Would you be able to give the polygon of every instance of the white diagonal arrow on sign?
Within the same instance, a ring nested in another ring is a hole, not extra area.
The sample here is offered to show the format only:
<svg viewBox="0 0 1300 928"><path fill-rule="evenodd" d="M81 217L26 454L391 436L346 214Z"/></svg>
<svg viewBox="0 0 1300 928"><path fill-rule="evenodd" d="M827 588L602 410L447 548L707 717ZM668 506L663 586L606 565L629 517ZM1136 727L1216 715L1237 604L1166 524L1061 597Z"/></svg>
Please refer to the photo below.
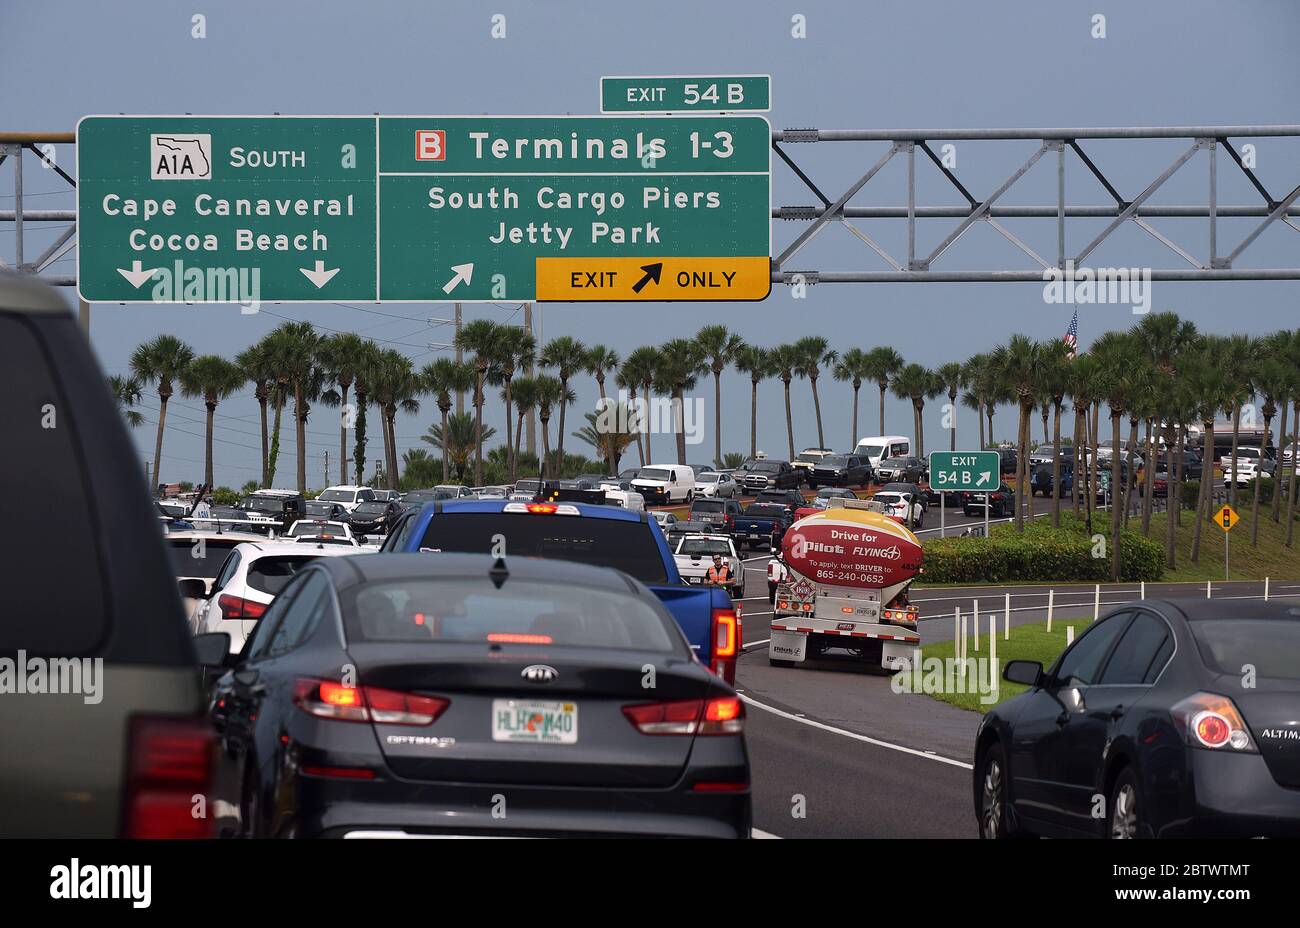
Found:
<svg viewBox="0 0 1300 928"><path fill-rule="evenodd" d="M985 471L980 473L980 476L976 483L976 486L982 486L989 482L991 478L991 472Z"/></svg>
<svg viewBox="0 0 1300 928"><path fill-rule="evenodd" d="M473 263L460 264L452 267L455 276L443 286L444 293L450 294L460 283L470 284L474 267Z"/></svg>
<svg viewBox="0 0 1300 928"><path fill-rule="evenodd" d="M315 263L315 269L300 268L300 270L318 289L324 286L339 272L339 268L326 270L324 266L324 261L318 259Z"/></svg>
<svg viewBox="0 0 1300 928"><path fill-rule="evenodd" d="M142 269L142 262L139 260L134 260L130 270L121 268L117 268L118 273L122 275L134 288L138 288L152 277L158 269L154 268Z"/></svg>

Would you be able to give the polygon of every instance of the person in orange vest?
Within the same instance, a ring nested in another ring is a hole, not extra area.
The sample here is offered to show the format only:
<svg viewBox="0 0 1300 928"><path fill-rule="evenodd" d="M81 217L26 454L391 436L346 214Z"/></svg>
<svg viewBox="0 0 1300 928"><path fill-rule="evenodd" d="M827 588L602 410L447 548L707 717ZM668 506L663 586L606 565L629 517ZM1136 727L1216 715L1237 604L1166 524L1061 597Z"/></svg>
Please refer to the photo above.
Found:
<svg viewBox="0 0 1300 928"><path fill-rule="evenodd" d="M720 555L715 554L713 557L713 566L709 568L706 574L706 580L709 584L716 585L728 585L731 581L730 566L724 563Z"/></svg>
<svg viewBox="0 0 1300 928"><path fill-rule="evenodd" d="M774 555L769 561L767 567L769 595L769 601L775 605L776 593L779 584L787 581L789 577L789 570L779 555Z"/></svg>

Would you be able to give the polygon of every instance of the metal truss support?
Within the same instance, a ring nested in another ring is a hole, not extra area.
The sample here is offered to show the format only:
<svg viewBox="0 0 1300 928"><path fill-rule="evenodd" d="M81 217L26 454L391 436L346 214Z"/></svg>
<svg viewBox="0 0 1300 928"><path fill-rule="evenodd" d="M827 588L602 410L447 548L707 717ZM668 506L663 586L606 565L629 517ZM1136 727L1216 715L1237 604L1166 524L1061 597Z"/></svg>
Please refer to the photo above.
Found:
<svg viewBox="0 0 1300 928"><path fill-rule="evenodd" d="M7 133L0 133L0 168L7 163L13 166L13 209L0 210L0 221L13 221L15 234L14 261L12 265L0 257L0 268L18 273L35 275L49 284L60 286L73 286L76 282L75 275L43 275L52 264L76 246L75 210L26 209L24 195L24 153L32 154L43 167L53 171L73 189L76 181L56 163L47 157L39 145L51 143L75 144L75 133ZM25 222L70 222L68 227L32 261L28 261L25 237Z"/></svg>
<svg viewBox="0 0 1300 928"><path fill-rule="evenodd" d="M1300 183L1283 196L1274 196L1233 145L1231 139L1300 137L1300 126L1290 125L1097 128L869 130L790 129L773 132L772 149L821 202L821 206L781 206L772 210L772 219L813 223L773 260L773 282L975 282L1044 281L1045 275L1079 268L1118 229L1130 222L1179 258L1177 266L1149 268L1152 280L1300 280L1300 248L1284 267L1245 267L1238 264L1242 255L1270 225L1280 222L1300 232ZM1125 140L1126 149L1148 139L1186 139L1190 146L1135 196L1127 199L1090 157L1081 140ZM931 143L958 141L1003 141L1036 140L1040 146L983 200L977 200ZM784 146L824 142L889 142L890 150L841 196L832 200L793 159ZM787 264L817 233L837 221L880 257L889 270L794 270ZM1010 242L1033 266L948 270L935 266L952 245L977 223L982 223ZM1158 190L1202 150L1209 161L1208 188L1205 205L1158 205L1150 202ZM1055 204L1004 207L997 201L1047 154L1056 153L1057 199ZM906 200L901 205L855 207L848 203L894 155L904 153L907 161ZM1218 203L1218 149L1223 148L1262 198L1262 205ZM915 179L918 149L965 202L961 204L918 205ZM907 219L907 261L898 261L851 219ZM1208 248L1203 258L1154 226L1151 220L1201 218L1208 219ZM1041 256L1003 221L1024 219L1056 219L1057 231L1054 261ZM1115 205L1098 205L1066 202L1067 162L1077 160ZM960 220L930 254L918 257L915 240L918 220ZM1069 219L1110 219L1109 223L1075 255L1066 252ZM1243 240L1224 255L1219 246L1219 218L1257 218L1261 220ZM1143 261L1130 260L1116 264L1145 268Z"/></svg>

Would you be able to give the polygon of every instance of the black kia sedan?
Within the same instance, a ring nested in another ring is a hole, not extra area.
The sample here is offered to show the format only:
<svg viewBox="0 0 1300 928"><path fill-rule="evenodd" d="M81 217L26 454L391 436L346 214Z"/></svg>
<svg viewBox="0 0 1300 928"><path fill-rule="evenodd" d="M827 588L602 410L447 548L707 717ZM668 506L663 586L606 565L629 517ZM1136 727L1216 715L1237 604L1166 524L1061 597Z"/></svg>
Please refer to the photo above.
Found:
<svg viewBox="0 0 1300 928"><path fill-rule="evenodd" d="M983 838L1023 835L1101 837L1300 836L1300 605L1261 601L1147 600L1122 606L1092 625L1046 671L1035 661L1008 661L1003 678L1030 688L986 713L977 735L973 780L975 809Z"/></svg>
<svg viewBox="0 0 1300 928"><path fill-rule="evenodd" d="M298 573L271 605L213 690L210 714L224 745L233 802L238 804L243 835L287 837L507 835L749 837L751 817L750 773L743 733L745 710L735 691L698 661L673 618L645 586L622 572L573 563L450 553L423 553L320 559Z"/></svg>

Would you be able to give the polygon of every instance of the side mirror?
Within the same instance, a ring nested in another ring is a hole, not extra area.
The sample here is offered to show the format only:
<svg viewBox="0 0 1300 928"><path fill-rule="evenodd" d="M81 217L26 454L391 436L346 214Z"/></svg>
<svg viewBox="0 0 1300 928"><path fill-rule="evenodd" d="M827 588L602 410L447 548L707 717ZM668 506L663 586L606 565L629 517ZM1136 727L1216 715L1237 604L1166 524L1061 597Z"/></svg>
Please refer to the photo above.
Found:
<svg viewBox="0 0 1300 928"><path fill-rule="evenodd" d="M205 582L197 578L187 578L178 580L178 592L183 598L200 600L208 598L209 594Z"/></svg>
<svg viewBox="0 0 1300 928"><path fill-rule="evenodd" d="M215 632L196 636L193 640L199 664L206 669L220 669L224 668L230 645L230 634L223 632Z"/></svg>
<svg viewBox="0 0 1300 928"><path fill-rule="evenodd" d="M1006 665L1003 672L1003 679L1007 681L1033 687L1039 686L1043 675L1043 666L1039 661L1019 660L1011 660Z"/></svg>

